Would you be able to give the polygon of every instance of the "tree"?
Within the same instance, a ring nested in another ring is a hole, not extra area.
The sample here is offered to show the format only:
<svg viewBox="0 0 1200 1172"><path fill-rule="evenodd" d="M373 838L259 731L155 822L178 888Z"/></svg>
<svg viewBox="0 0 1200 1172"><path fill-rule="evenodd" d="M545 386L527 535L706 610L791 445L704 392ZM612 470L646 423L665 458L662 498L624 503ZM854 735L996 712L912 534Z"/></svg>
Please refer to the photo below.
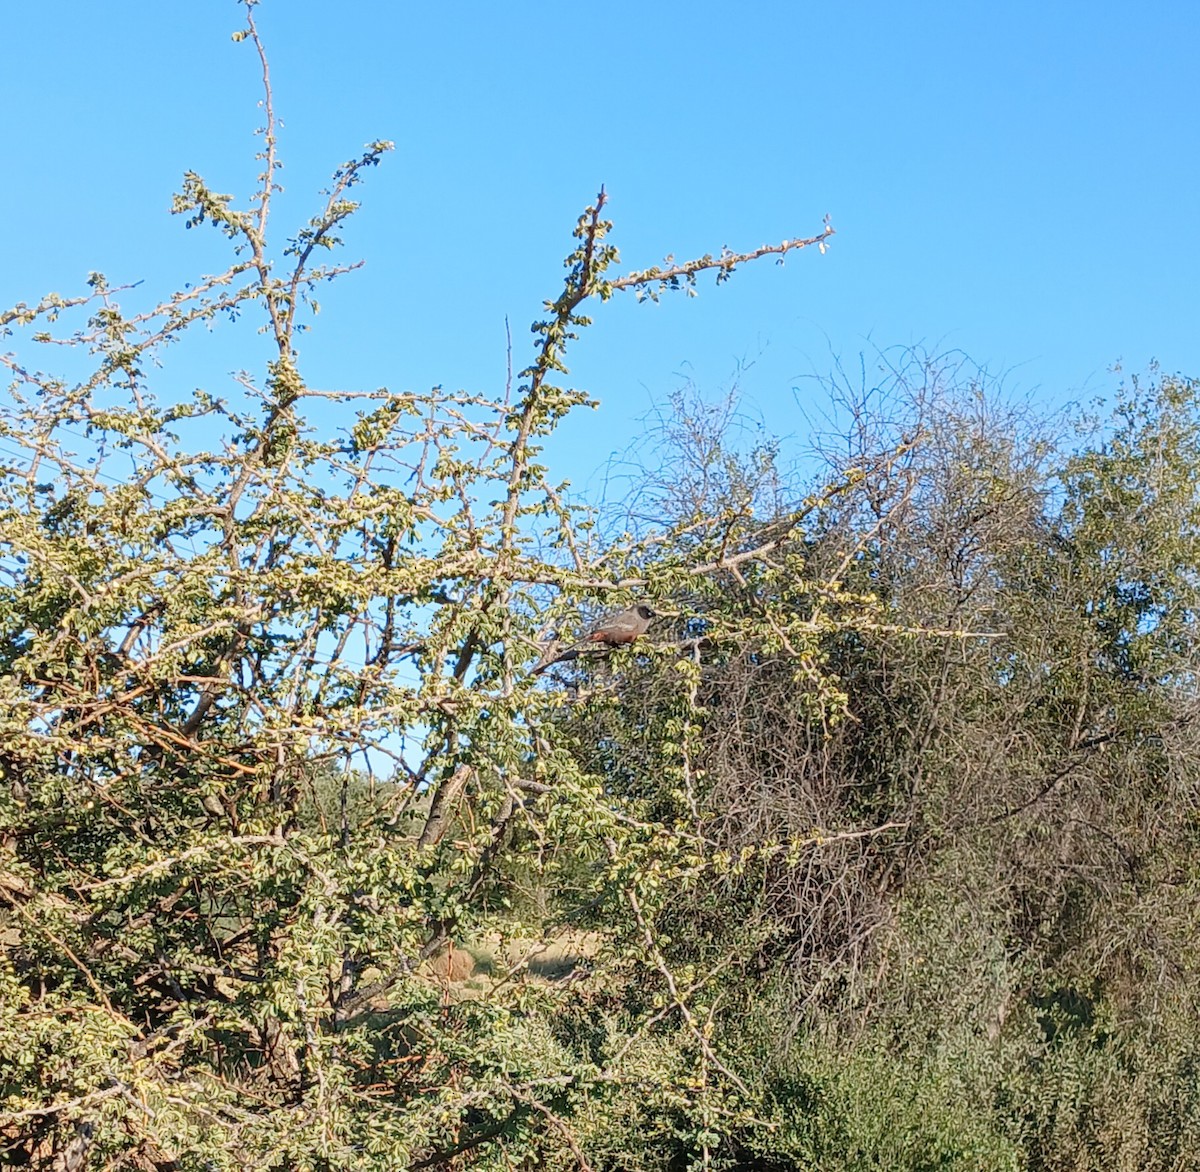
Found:
<svg viewBox="0 0 1200 1172"><path fill-rule="evenodd" d="M705 649L690 715L693 806L706 834L742 865L705 874L661 911L668 963L711 975L712 1036L775 1126L729 1127L725 1149L755 1168L1162 1168L1193 1166L1200 1148L1194 1075L1200 1043L1196 1022L1196 715L1200 405L1194 380L1157 375L1131 384L1106 428L1091 423L1072 441L1063 423L1007 401L981 370L912 352L883 355L869 399L851 388L819 482L853 482L787 538L773 558L796 569L677 598L687 614L790 607L820 629L806 680L779 643ZM687 410L678 465L696 473L648 485L661 499L713 514L722 498L751 502L768 534L781 503L778 474L723 435L731 413ZM652 768L624 769L630 740L673 709L664 683L628 692L599 735L578 737L613 786L647 785ZM844 704L813 703L836 687Z"/></svg>
<svg viewBox="0 0 1200 1172"><path fill-rule="evenodd" d="M379 140L335 172L321 211L279 249L267 234L278 169L275 110L252 0L241 33L261 59L265 108L259 188L245 209L189 172L174 206L190 227L214 226L235 249L231 266L146 308L125 309L130 292L93 273L86 295L19 305L0 316L5 335L69 346L92 362L82 378L47 372L15 353L2 356L12 378L3 412L0 764L0 899L5 907L0 1007L0 1131L9 1160L49 1167L287 1167L588 1166L632 1101L657 1103L681 1142L707 1161L726 1123L753 1110L746 1085L711 1042L694 984L668 966L656 925L663 897L723 863L694 824L665 819L581 765L572 713L609 713L639 669L641 650L613 654L608 684L584 696L529 676L546 624L577 620L580 607L672 598L682 582L709 594L729 575L784 573L771 559L814 500L763 538L734 515L708 518L704 529L599 545L588 516L540 461L540 441L588 396L563 384L565 348L587 324L586 302L688 289L706 272L724 282L742 263L825 244L832 227L808 238L617 275L603 191L578 221L563 288L534 327L537 345L512 394L318 391L305 384L296 340L313 290L354 266L322 261L357 207L353 191L391 147ZM188 400L162 401L154 393L154 357L191 328L257 313L273 351L261 377L243 373L235 397L200 388ZM714 649L767 640L812 672L813 629L806 618L770 601L752 614L711 615L703 639ZM656 742L655 763L688 785L696 682L693 649L681 643L645 651L673 700L676 737ZM539 978L530 960L577 922L589 926L588 961L568 981ZM466 997L438 978L437 957L467 942L494 950L494 970ZM355 411L345 438L324 439L312 422L314 406ZM543 895L513 907L528 875Z"/></svg>

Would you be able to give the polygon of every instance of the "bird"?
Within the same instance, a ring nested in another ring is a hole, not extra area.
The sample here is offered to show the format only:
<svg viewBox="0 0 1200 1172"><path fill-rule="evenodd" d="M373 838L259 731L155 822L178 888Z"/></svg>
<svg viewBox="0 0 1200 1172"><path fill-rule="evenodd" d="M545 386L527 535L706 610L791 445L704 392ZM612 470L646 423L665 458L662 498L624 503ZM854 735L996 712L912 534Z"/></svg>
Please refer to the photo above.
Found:
<svg viewBox="0 0 1200 1172"><path fill-rule="evenodd" d="M656 613L649 605L642 603L608 617L576 642L564 648L558 640L552 640L531 673L538 674L557 663L578 658L580 648L587 644L600 644L612 648L633 643L645 633Z"/></svg>

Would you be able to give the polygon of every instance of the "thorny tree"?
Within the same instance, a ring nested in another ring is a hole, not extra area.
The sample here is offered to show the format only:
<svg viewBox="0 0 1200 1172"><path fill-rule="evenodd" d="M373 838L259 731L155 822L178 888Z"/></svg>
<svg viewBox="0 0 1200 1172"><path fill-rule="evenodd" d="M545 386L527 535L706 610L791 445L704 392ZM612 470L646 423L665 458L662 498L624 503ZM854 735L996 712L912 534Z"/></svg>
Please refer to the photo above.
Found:
<svg viewBox="0 0 1200 1172"><path fill-rule="evenodd" d="M657 1097L701 1160L750 1105L705 1027L706 974L672 971L657 940L660 895L730 861L714 854L690 806L700 650L767 645L805 681L821 680L816 637L833 622L871 621L871 601L838 594L838 619L792 604L793 592L749 591L754 603L652 644L614 655L600 685L582 692L527 674L551 626L576 624L590 608L723 589L727 583L802 581L802 559L779 552L820 494L765 534L738 508L622 543L602 545L538 456L541 440L587 396L560 381L587 302L689 289L706 272L723 282L744 262L820 246L833 232L616 275L603 192L579 220L563 289L536 324L533 361L502 394L315 391L302 377L296 337L314 287L355 266L322 263L356 206L351 191L390 148L380 141L336 171L322 211L279 250L267 233L277 182L277 126L266 59L250 0L242 33L261 61L265 111L259 189L245 209L188 173L174 211L226 235L236 251L230 267L138 312L98 274L86 296L19 305L0 316L4 332L90 356L85 377L60 377L11 352L2 423L0 646L0 904L4 908L0 1011L0 1140L9 1159L58 1167L384 1167L595 1166L608 1110ZM675 696L651 737L674 804L611 794L582 765L565 711L603 713L647 661ZM157 356L191 327L258 313L273 349L262 378L241 375L233 392L164 402L153 393ZM495 963L468 998L447 993L434 961L465 939L489 944ZM587 929L589 962L563 981L539 978L531 961L567 929ZM635 1013L621 1009L619 991L636 983L646 994Z"/></svg>

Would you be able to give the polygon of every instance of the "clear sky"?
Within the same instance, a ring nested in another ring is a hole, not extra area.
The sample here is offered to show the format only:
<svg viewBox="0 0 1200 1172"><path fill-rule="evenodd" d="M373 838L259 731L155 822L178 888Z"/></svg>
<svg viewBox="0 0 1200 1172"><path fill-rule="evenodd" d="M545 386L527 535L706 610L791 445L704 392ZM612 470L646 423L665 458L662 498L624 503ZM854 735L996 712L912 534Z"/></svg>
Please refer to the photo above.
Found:
<svg viewBox="0 0 1200 1172"><path fill-rule="evenodd" d="M1200 5L1195 0L809 3L612 0L604 4L265 0L258 15L271 58L286 170L276 232L305 220L328 173L373 138L395 139L398 149L359 191L365 207L348 229L348 253L369 263L325 294L322 313L302 349L302 371L312 386L493 389L504 383L504 317L511 319L518 366L529 357L528 324L559 286L573 221L603 182L626 265L816 233L828 212L838 233L827 256L804 252L782 268L762 263L692 300L606 306L571 356L574 378L604 402L600 414L569 422L556 454L562 474L581 482L635 434L651 400L663 398L688 370L702 388L719 389L740 362L755 360L742 385L773 430L798 435L817 392L808 377L864 350L910 343L963 350L1022 390L1055 404L1112 390L1114 362L1200 375ZM258 82L252 46L229 41L242 19L234 0L58 0L7 6L3 19L0 304L80 290L90 268L163 294L225 261L219 236L186 231L166 210L185 169L199 170L216 190L246 195L253 185ZM179 379L196 383L251 363L237 334L218 332Z"/></svg>

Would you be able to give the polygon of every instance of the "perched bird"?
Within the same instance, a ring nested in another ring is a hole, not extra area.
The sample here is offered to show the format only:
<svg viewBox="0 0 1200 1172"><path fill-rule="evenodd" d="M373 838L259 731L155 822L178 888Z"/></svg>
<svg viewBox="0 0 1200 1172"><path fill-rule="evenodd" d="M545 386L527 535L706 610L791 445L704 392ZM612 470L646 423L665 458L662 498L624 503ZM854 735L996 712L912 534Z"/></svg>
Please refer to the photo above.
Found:
<svg viewBox="0 0 1200 1172"><path fill-rule="evenodd" d="M555 639L546 648L541 658L532 670L533 674L538 674L554 664L578 658L580 648L587 644L601 644L610 648L633 643L646 632L656 612L647 604L640 604L608 617L580 639L565 648Z"/></svg>

